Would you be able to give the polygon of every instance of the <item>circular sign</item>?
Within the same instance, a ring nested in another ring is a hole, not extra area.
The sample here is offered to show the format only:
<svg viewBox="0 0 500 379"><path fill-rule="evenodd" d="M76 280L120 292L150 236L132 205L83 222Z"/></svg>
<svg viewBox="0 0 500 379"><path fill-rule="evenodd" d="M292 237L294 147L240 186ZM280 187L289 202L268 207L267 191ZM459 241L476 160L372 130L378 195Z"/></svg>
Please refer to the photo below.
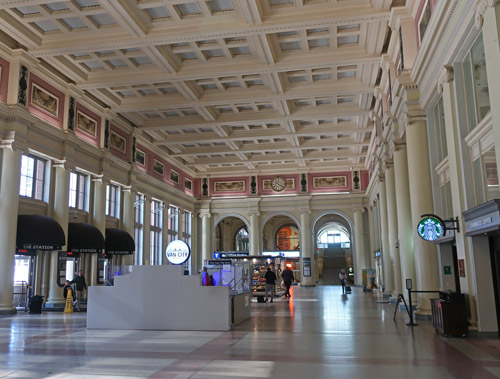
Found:
<svg viewBox="0 0 500 379"><path fill-rule="evenodd" d="M437 217L427 216L419 222L417 227L417 231L420 237L427 241L434 241L443 236L445 229L442 222Z"/></svg>
<svg viewBox="0 0 500 379"><path fill-rule="evenodd" d="M175 240L168 244L166 251L166 258L171 264L178 265L182 264L188 260L190 255L190 249L188 245L184 242L180 240Z"/></svg>

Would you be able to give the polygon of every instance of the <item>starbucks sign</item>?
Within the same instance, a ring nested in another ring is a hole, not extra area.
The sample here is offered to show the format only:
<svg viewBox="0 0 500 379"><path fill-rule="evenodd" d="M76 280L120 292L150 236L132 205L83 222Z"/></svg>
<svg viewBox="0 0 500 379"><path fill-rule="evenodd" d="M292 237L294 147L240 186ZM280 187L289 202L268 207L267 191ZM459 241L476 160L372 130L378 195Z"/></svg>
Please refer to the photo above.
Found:
<svg viewBox="0 0 500 379"><path fill-rule="evenodd" d="M427 241L434 241L442 237L445 233L445 227L441 219L434 215L426 215L426 217L421 220L418 225L417 230L420 237Z"/></svg>
<svg viewBox="0 0 500 379"><path fill-rule="evenodd" d="M175 240L168 244L166 251L166 258L171 264L178 265L182 264L188 260L190 255L190 249L188 245L184 242L180 240Z"/></svg>

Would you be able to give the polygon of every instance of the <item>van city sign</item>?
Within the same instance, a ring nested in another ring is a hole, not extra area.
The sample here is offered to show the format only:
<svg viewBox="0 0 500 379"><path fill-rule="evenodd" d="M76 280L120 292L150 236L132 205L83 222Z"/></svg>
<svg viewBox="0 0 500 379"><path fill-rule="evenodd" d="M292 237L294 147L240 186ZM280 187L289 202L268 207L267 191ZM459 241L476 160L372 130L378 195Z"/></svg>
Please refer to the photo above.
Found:
<svg viewBox="0 0 500 379"><path fill-rule="evenodd" d="M419 223L417 229L418 235L422 238L427 241L434 241L445 235L446 231L446 228L443 221L439 217L435 215L422 215L425 216Z"/></svg>
<svg viewBox="0 0 500 379"><path fill-rule="evenodd" d="M166 251L166 258L171 264L178 265L182 264L188 260L190 255L190 249L188 245L184 242L180 240L175 240L168 244Z"/></svg>

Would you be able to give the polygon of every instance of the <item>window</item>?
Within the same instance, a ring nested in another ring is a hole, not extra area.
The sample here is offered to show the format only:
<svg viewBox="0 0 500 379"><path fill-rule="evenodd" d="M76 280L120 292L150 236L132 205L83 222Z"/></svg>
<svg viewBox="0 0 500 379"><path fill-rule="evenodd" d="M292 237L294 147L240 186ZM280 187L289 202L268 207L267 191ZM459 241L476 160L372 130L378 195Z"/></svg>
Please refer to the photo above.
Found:
<svg viewBox="0 0 500 379"><path fill-rule="evenodd" d="M163 212L164 206L163 202L157 200L153 200L151 204L150 231L150 265L162 265L162 230Z"/></svg>
<svg viewBox="0 0 500 379"><path fill-rule="evenodd" d="M115 185L107 185L106 190L106 215L114 217L119 219L120 213L120 187Z"/></svg>
<svg viewBox="0 0 500 379"><path fill-rule="evenodd" d="M489 92L487 78L484 46L482 36L479 36L462 64L465 86L465 93L467 106L468 128L468 132L475 128L490 110Z"/></svg>
<svg viewBox="0 0 500 379"><path fill-rule="evenodd" d="M443 99L441 98L437 105L432 109L431 121L433 126L429 140L435 145L433 147L437 153L437 163L442 162L444 158L446 158L448 154L447 149L447 144L446 135L444 114Z"/></svg>
<svg viewBox="0 0 500 379"><path fill-rule="evenodd" d="M495 148L494 146L481 154L478 158L473 161L473 168L476 198L476 206L490 200L500 197L499 183L495 152Z"/></svg>
<svg viewBox="0 0 500 379"><path fill-rule="evenodd" d="M249 251L249 234L246 225L238 230L236 234L235 243L236 251Z"/></svg>
<svg viewBox="0 0 500 379"><path fill-rule="evenodd" d="M178 239L178 234L179 230L178 219L179 210L178 208L174 206L170 206L168 209L168 236L169 240L168 241L169 243L173 241Z"/></svg>
<svg viewBox="0 0 500 379"><path fill-rule="evenodd" d="M145 196L142 194L138 194L135 196L134 209L134 234L135 244L134 265L139 265L143 264L143 234L144 212L144 208Z"/></svg>
<svg viewBox="0 0 500 379"><path fill-rule="evenodd" d="M70 181L69 204L70 207L83 210L87 210L87 185L88 181L86 175L80 173L70 172Z"/></svg>
<svg viewBox="0 0 500 379"><path fill-rule="evenodd" d="M44 182L46 161L37 157L23 155L21 162L20 195L38 200L44 200Z"/></svg>

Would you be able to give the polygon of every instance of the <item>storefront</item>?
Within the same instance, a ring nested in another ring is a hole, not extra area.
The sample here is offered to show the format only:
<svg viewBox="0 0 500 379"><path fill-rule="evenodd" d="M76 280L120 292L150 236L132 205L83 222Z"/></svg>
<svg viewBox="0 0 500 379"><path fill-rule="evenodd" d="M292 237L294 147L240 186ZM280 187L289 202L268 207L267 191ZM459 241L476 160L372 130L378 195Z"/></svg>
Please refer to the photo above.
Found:
<svg viewBox="0 0 500 379"><path fill-rule="evenodd" d="M50 251L60 250L65 244L65 235L63 230L59 223L50 217L39 215L19 215L17 226L15 270L14 281L14 304L23 306L29 296L42 293L42 280L41 267L44 256L48 255Z"/></svg>
<svg viewBox="0 0 500 379"><path fill-rule="evenodd" d="M466 235L471 238L474 254L474 265L469 270L465 265L464 260L458 260L458 274L460 278L465 278L469 271L476 277L477 291L476 297L478 310L478 322L479 330L485 332L491 331L497 333L500 329L500 199L494 199L464 212Z"/></svg>
<svg viewBox="0 0 500 379"><path fill-rule="evenodd" d="M63 275L59 275L61 283L58 284L63 287L65 279L72 280L75 274L80 270L84 270L87 282L91 282L89 275L94 275L90 271L91 265L91 254L97 254L101 253L105 246L105 242L104 237L100 231L93 225L85 223L69 223L68 228L68 239L66 263L60 262L60 267L66 267L66 274L63 280Z"/></svg>
<svg viewBox="0 0 500 379"><path fill-rule="evenodd" d="M135 250L135 243L132 237L125 230L114 228L106 228L105 235L105 254L100 254L98 262L98 282L100 280L106 284L112 285L114 276L118 276L122 275L122 267L123 263L120 258L129 255L133 255Z"/></svg>

